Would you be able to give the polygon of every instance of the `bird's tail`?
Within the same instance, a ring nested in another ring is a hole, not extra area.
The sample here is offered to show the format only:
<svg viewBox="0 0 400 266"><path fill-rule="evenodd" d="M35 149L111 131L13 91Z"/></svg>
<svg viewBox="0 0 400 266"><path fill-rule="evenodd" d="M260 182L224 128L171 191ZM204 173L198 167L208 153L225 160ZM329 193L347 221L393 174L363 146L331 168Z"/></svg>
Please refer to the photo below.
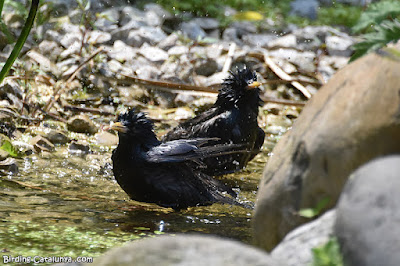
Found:
<svg viewBox="0 0 400 266"><path fill-rule="evenodd" d="M245 144L216 144L218 145L210 146L204 146L197 148L199 149L194 150L194 154L200 158L209 157L213 157L231 154L246 154L253 153L253 151L246 149L249 147Z"/></svg>
<svg viewBox="0 0 400 266"><path fill-rule="evenodd" d="M213 195L217 202L233 205L239 206L248 209L254 209L254 203L250 202L246 202L240 201L238 199L224 195L221 193L217 191Z"/></svg>

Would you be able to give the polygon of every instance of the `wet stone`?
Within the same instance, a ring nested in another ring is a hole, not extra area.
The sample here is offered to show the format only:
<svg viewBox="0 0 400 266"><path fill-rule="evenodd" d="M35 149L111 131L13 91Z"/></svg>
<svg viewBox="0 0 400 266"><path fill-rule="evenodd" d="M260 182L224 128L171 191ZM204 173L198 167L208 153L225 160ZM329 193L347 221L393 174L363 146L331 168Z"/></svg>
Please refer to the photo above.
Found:
<svg viewBox="0 0 400 266"><path fill-rule="evenodd" d="M89 78L90 81L97 90L105 97L107 97L111 95L112 89L111 83L106 80L108 79L104 79L96 75L90 75Z"/></svg>
<svg viewBox="0 0 400 266"><path fill-rule="evenodd" d="M167 36L164 32L160 27L152 27L144 26L139 29L135 31L130 31L127 41L128 45L129 43L129 39L131 36L133 34L140 37L143 41L144 42L151 43L149 44L154 45L165 39ZM142 44L138 45L139 46Z"/></svg>
<svg viewBox="0 0 400 266"><path fill-rule="evenodd" d="M102 31L109 32L110 32L114 30L118 29L118 25L117 25L112 21L108 20L110 19L102 18L98 18L94 24L94 26L98 29Z"/></svg>
<svg viewBox="0 0 400 266"><path fill-rule="evenodd" d="M216 61L212 59L206 58L208 59L201 59L196 61L194 68L195 71L198 75L209 76L213 74L217 71L218 71L218 65Z"/></svg>
<svg viewBox="0 0 400 266"><path fill-rule="evenodd" d="M67 33L61 38L60 43L63 47L67 48L71 46L74 42L78 42L81 43L81 36L77 33Z"/></svg>
<svg viewBox="0 0 400 266"><path fill-rule="evenodd" d="M96 31L96 30L91 32L88 41L88 43L95 44L103 44L109 42L111 39L112 38L110 33L100 31Z"/></svg>
<svg viewBox="0 0 400 266"><path fill-rule="evenodd" d="M205 86L210 86L214 85L221 84L223 80L227 77L227 74L222 72L217 72L207 78L207 80Z"/></svg>
<svg viewBox="0 0 400 266"><path fill-rule="evenodd" d="M238 30L234 28L227 28L223 33L222 38L224 41L229 42L233 42L239 45L243 45L243 42L240 40Z"/></svg>
<svg viewBox="0 0 400 266"><path fill-rule="evenodd" d="M34 151L34 146L25 142L21 141L12 141L12 145L21 153L26 154L24 155L29 155L33 153Z"/></svg>
<svg viewBox="0 0 400 266"><path fill-rule="evenodd" d="M161 26L163 22L163 18L159 16L158 15L156 12L152 11L149 11L145 13L145 17L144 18L146 23L151 26Z"/></svg>
<svg viewBox="0 0 400 266"><path fill-rule="evenodd" d="M41 54L49 58L50 60L55 61L58 57L59 55L62 51L61 47L54 41L43 40L39 45L39 50Z"/></svg>
<svg viewBox="0 0 400 266"><path fill-rule="evenodd" d="M120 23L123 27L124 26L132 22L133 21L140 22L143 27L145 24L144 19L145 13L142 11L138 9L131 6L127 6L123 8L121 12Z"/></svg>
<svg viewBox="0 0 400 266"><path fill-rule="evenodd" d="M330 36L326 37L326 45L329 55L336 56L342 56L346 57L350 56L353 52L351 48L354 42L351 38L345 38L337 36Z"/></svg>
<svg viewBox="0 0 400 266"><path fill-rule="evenodd" d="M5 80L0 87L0 98L3 98L2 94L10 93L14 95L18 96L18 98L22 99L23 92L21 88L18 83L12 80Z"/></svg>
<svg viewBox="0 0 400 266"><path fill-rule="evenodd" d="M219 27L219 23L217 19L211 18L196 18L192 20L192 21L198 24L202 29L207 30L213 30L218 28Z"/></svg>
<svg viewBox="0 0 400 266"><path fill-rule="evenodd" d="M66 58L78 53L81 49L82 45L81 41L77 40L75 40L75 41L66 47L66 48L60 55L61 58Z"/></svg>
<svg viewBox="0 0 400 266"><path fill-rule="evenodd" d="M295 48L297 45L297 40L295 35L293 34L289 34L271 41L268 44L269 47L282 47Z"/></svg>
<svg viewBox="0 0 400 266"><path fill-rule="evenodd" d="M46 138L42 136L38 135L30 140L29 143L31 146L32 144L36 152L47 151L53 151L54 149L54 145Z"/></svg>
<svg viewBox="0 0 400 266"><path fill-rule="evenodd" d="M177 106L186 106L194 100L196 98L192 95L191 95L183 93L180 93L175 97L174 102Z"/></svg>
<svg viewBox="0 0 400 266"><path fill-rule="evenodd" d="M123 26L114 30L111 33L113 41L114 40L121 40L119 39L125 40L131 30L138 29L143 26L145 26L145 23L139 21L133 20L130 21L130 22Z"/></svg>
<svg viewBox="0 0 400 266"><path fill-rule="evenodd" d="M95 134L97 132L97 128L96 126L88 116L81 114L83 115L78 115L71 117L68 121L68 129L74 132L83 133Z"/></svg>
<svg viewBox="0 0 400 266"><path fill-rule="evenodd" d="M172 33L174 34L171 34L161 41L159 42L158 47L164 50L167 50L171 48L176 45L177 41L178 41L179 37L176 33Z"/></svg>
<svg viewBox="0 0 400 266"><path fill-rule="evenodd" d="M69 138L64 132L57 130L51 129L46 135L46 137L51 143L56 144L60 144L62 145L68 143L70 139Z"/></svg>
<svg viewBox="0 0 400 266"><path fill-rule="evenodd" d="M196 22L192 21L188 22L183 22L181 25L181 31L188 37L193 40L197 40L206 37L206 33L205 32Z"/></svg>
<svg viewBox="0 0 400 266"><path fill-rule="evenodd" d="M103 17L112 23L118 23L120 18L120 9L118 8L110 8L104 11L99 14L100 17Z"/></svg>
<svg viewBox="0 0 400 266"><path fill-rule="evenodd" d="M12 158L8 158L4 160L1 160L0 163L0 175L13 175L17 174L19 170L18 167L16 160Z"/></svg>
<svg viewBox="0 0 400 266"><path fill-rule="evenodd" d="M116 40L118 41L115 41L113 46L111 50L107 53L111 58L121 62L133 60L136 56L137 50L137 48L134 48L128 45L122 41L120 40Z"/></svg>
<svg viewBox="0 0 400 266"><path fill-rule="evenodd" d="M181 45L177 45L179 46L174 46L169 49L168 51L168 55L173 55L175 56L185 54L189 52L189 51L188 47Z"/></svg>
<svg viewBox="0 0 400 266"><path fill-rule="evenodd" d="M108 132L100 132L95 135L96 140L96 144L104 146L114 146L118 144L118 136L110 133Z"/></svg>
<svg viewBox="0 0 400 266"><path fill-rule="evenodd" d="M161 63L168 59L168 53L161 49L156 47L152 47L146 44L145 44L140 48L139 53L142 55L147 59L152 62L159 63Z"/></svg>
<svg viewBox="0 0 400 266"><path fill-rule="evenodd" d="M81 141L74 141L70 143L68 147L68 152L72 154L87 154L90 152L90 148L88 144Z"/></svg>
<svg viewBox="0 0 400 266"><path fill-rule="evenodd" d="M159 69L153 66L149 65L144 65L144 66L136 70L137 77L144 79L157 79L159 76L161 74Z"/></svg>
<svg viewBox="0 0 400 266"><path fill-rule="evenodd" d="M7 159L9 155L8 152L2 149L0 149L0 161L2 161L6 159L6 157Z"/></svg>
<svg viewBox="0 0 400 266"><path fill-rule="evenodd" d="M269 47L271 42L277 39L277 36L273 34L248 34L242 37L242 38L245 44L258 47Z"/></svg>
<svg viewBox="0 0 400 266"><path fill-rule="evenodd" d="M152 45L155 45L165 39L167 36L164 32L160 27L152 27L145 26L141 27L137 30L130 31L127 40L126 39L127 44L137 47L139 47L145 42L146 42ZM132 43L134 39L136 41L140 40L141 43ZM133 38L136 37L136 39Z"/></svg>
<svg viewBox="0 0 400 266"><path fill-rule="evenodd" d="M147 12L151 12L155 14L163 21L166 19L172 18L172 15L161 6L158 4L153 3L149 3L144 6L144 10Z"/></svg>
<svg viewBox="0 0 400 266"><path fill-rule="evenodd" d="M131 46L134 47L139 47L145 43L145 39L138 35L138 30L133 30L128 33L128 37L126 39L126 43Z"/></svg>

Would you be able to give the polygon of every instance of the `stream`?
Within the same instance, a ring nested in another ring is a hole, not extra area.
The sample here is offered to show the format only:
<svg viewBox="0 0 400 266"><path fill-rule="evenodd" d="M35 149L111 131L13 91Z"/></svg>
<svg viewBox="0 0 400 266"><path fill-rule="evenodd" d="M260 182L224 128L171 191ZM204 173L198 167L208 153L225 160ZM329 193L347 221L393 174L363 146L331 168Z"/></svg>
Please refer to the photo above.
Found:
<svg viewBox="0 0 400 266"><path fill-rule="evenodd" d="M19 171L18 175L1 177L0 182L0 215L1 219L0 232L0 247L4 255L19 256L98 256L110 248L121 245L128 241L164 234L187 233L198 233L211 234L251 243L251 219L252 211L241 207L220 204L204 207L194 207L178 212L152 204L141 203L130 200L114 179L112 171L111 156L112 148L99 148L86 155L70 154L66 147L59 146L54 153L43 152L18 159ZM258 184L268 155L264 150L243 171L220 178L225 182L234 187L241 200L255 201Z"/></svg>

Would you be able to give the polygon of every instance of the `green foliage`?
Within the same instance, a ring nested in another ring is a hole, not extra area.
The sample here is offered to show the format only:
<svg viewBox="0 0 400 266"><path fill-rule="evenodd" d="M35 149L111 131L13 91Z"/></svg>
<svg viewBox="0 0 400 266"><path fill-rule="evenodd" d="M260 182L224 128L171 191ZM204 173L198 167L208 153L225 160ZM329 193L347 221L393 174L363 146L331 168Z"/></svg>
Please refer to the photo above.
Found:
<svg viewBox="0 0 400 266"><path fill-rule="evenodd" d="M297 213L301 216L307 218L312 218L318 216L321 212L328 204L330 202L330 198L329 197L325 197L321 200L320 200L314 208L308 208L302 209Z"/></svg>
<svg viewBox="0 0 400 266"><path fill-rule="evenodd" d="M14 42L14 38L10 31L9 31L7 27L3 21L1 16L4 5L4 1L0 1L0 31L4 33L6 37L8 43L10 43Z"/></svg>
<svg viewBox="0 0 400 266"><path fill-rule="evenodd" d="M368 53L383 47L390 42L395 42L400 39L400 24L398 19L400 19L400 1L396 0L385 0L370 5L366 11L361 16L358 22L352 27L353 32L366 32L362 37L363 41L353 46L355 52L350 59L350 62Z"/></svg>
<svg viewBox="0 0 400 266"><path fill-rule="evenodd" d="M399 18L400 12L400 1L396 0L387 0L371 4L365 12L363 12L358 22L353 26L352 31L355 33L361 32L366 30L371 29L371 26L378 25L387 20L392 20L395 18Z"/></svg>
<svg viewBox="0 0 400 266"><path fill-rule="evenodd" d="M313 261L312 265L315 266L343 266L343 259L340 250L339 244L336 238L334 237L333 237L325 244L319 247L312 249L313 257Z"/></svg>
<svg viewBox="0 0 400 266"><path fill-rule="evenodd" d="M354 45L355 52L349 61L353 61L362 56L368 53L376 50L382 47L391 42L397 42L400 38L400 22L397 20L391 21L387 20L378 25L374 26L374 32L368 33L363 35L364 41Z"/></svg>
<svg viewBox="0 0 400 266"><path fill-rule="evenodd" d="M285 0L277 2L273 1L255 0L223 0L216 2L213 0L205 0L201 1L195 0L187 0L183 1L175 0L157 0L156 2L161 5L165 8L175 13L190 12L197 16L205 16L216 17L221 19L225 16L223 13L223 6L229 6L241 12L244 11L256 11L268 14L273 10L274 14L278 6L280 10L281 5L289 6L289 0Z"/></svg>
<svg viewBox="0 0 400 266"><path fill-rule="evenodd" d="M259 20L265 17L271 18L278 23L293 23L301 26L312 25L342 25L352 27L358 20L362 11L361 7L355 7L343 4L335 4L331 7L321 7L318 12L318 18L314 21L304 18L296 16L289 16L291 0L274 1L260 0L223 0L216 3L214 0L202 0L204 1L190 0L181 1L175 0L158 0L157 2L174 13L190 12L197 16L204 16L215 17L220 20L222 25L226 25L235 20ZM229 6L240 12L235 17L226 17L223 13L223 6ZM249 11L254 11L257 13L249 13Z"/></svg>
<svg viewBox="0 0 400 266"><path fill-rule="evenodd" d="M21 2L13 0L5 0L4 4L7 6L11 7L15 13L22 17L26 17L28 14L28 10Z"/></svg>
<svg viewBox="0 0 400 266"><path fill-rule="evenodd" d="M318 11L318 16L316 20L312 21L306 18L295 16L290 16L285 19L286 22L296 24L300 26L317 25L342 25L347 27L351 27L356 24L362 12L361 8L357 6L351 6L343 4L335 4L331 7L320 7Z"/></svg>
<svg viewBox="0 0 400 266"><path fill-rule="evenodd" d="M22 156L22 154L13 146L9 140L3 140L3 143L0 149L4 150L12 157L17 158L21 158Z"/></svg>
<svg viewBox="0 0 400 266"><path fill-rule="evenodd" d="M334 6L321 8L318 12L318 18L317 20L318 24L327 25L342 25L350 27L356 24L362 13L362 8L355 6L351 6L340 4L335 4Z"/></svg>

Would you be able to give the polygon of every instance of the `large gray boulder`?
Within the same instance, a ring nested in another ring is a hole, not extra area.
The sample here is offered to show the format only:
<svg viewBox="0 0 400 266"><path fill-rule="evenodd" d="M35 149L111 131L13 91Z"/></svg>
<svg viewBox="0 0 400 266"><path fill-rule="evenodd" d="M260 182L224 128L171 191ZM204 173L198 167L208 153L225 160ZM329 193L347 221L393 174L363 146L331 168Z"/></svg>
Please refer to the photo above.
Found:
<svg viewBox="0 0 400 266"><path fill-rule="evenodd" d="M95 260L95 265L104 266L122 266L127 265L143 266L164 265L168 266L177 265L200 266L219 265L247 265L274 266L285 265L273 259L266 253L253 247L246 245L236 241L209 236L199 235L178 235L176 236L163 236L130 242L124 246L110 250L102 256Z"/></svg>
<svg viewBox="0 0 400 266"><path fill-rule="evenodd" d="M338 204L335 231L341 247L345 264L350 266L355 265L372 266L377 265L394 266L398 266L400 262L400 233L398 229L400 226L400 155L395 156L389 156L371 161L356 170L347 183L341 196Z"/></svg>
<svg viewBox="0 0 400 266"><path fill-rule="evenodd" d="M286 262L288 266L312 265L313 259L312 249L319 247L327 243L333 235L333 228L336 218L336 209L327 212L317 219L301 226L292 231L283 239L281 243L272 250L271 255L274 258L282 260Z"/></svg>
<svg viewBox="0 0 400 266"><path fill-rule="evenodd" d="M269 251L276 246L285 235L294 228L307 221L298 215L298 211L303 208L315 207L323 199L329 196L330 202L324 209L330 208L335 205L349 174L359 166L377 156L400 152L400 62L374 54L370 54L345 67L336 73L327 84L316 93L307 105L293 126L292 130L282 137L273 150L273 154L267 163L257 196L257 201L253 220L254 228L254 234L257 245Z"/></svg>

